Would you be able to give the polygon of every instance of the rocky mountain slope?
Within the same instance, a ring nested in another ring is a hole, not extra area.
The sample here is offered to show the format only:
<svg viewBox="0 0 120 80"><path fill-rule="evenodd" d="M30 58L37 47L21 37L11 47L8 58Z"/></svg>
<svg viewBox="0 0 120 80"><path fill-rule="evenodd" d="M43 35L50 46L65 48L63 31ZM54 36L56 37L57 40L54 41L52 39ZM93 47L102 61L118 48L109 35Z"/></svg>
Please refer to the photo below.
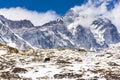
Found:
<svg viewBox="0 0 120 80"><path fill-rule="evenodd" d="M67 79L71 80L75 79L86 80L119 80L120 78L120 44L113 45L108 49L103 50L103 51L98 53L84 50L85 49L41 49L35 50L31 49L27 50L18 50L14 48L0 44L0 79L6 80L10 79L11 80L39 80L43 79L47 80L52 79Z"/></svg>
<svg viewBox="0 0 120 80"><path fill-rule="evenodd" d="M6 19L2 16L0 16L0 43L10 46L21 49L25 49L32 48L32 47L28 42L23 39L24 38L18 37L20 36L16 34L9 26Z"/></svg>
<svg viewBox="0 0 120 80"><path fill-rule="evenodd" d="M90 26L91 27L87 28L82 25L80 25L80 22L79 17L82 17L73 11L75 10L70 10L64 17L56 20L57 21L52 21L43 25L44 26L34 26L31 22L27 20L17 21L12 21L7 19L2 16L1 16L1 43L8 45L9 45L10 42L13 43L11 46L16 47L20 49L25 49L33 47L40 48L61 48L84 48L90 50L100 50L106 48L111 44L117 43L120 42L120 37L116 27L115 26L111 21L105 18L99 18L93 21ZM2 34L2 33L6 33L7 34ZM2 31L6 31L4 32Z"/></svg>

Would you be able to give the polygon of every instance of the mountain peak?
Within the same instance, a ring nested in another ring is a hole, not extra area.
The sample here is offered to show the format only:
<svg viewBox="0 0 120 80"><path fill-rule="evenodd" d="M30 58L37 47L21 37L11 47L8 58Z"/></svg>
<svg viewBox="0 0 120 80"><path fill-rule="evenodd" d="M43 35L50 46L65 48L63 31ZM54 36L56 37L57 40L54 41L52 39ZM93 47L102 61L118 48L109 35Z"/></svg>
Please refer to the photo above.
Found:
<svg viewBox="0 0 120 80"><path fill-rule="evenodd" d="M5 24L6 18L2 15L0 15L0 22L1 24Z"/></svg>
<svg viewBox="0 0 120 80"><path fill-rule="evenodd" d="M92 22L92 24L97 25L101 25L108 24L112 24L110 20L106 18L99 18L95 20Z"/></svg>
<svg viewBox="0 0 120 80"><path fill-rule="evenodd" d="M36 28L29 20L14 21L4 18L4 16L0 16L0 17L2 24L1 26L0 24L1 30L0 39L1 43L9 45L8 44L14 43L17 48L24 49L25 49L29 48L33 46L39 48L84 48L89 50L93 49L96 50L100 50L109 46L109 44L112 44L120 42L120 39L119 34L116 27L112 24L111 20L101 17L95 20L90 22L91 25L90 28L86 27L85 25L81 25L81 21L84 22L86 25L87 23L86 19L83 21L82 21L81 17L79 13L71 9L63 17L45 24L41 26ZM8 26L4 25L3 26L4 20L7 25ZM82 17L85 18L87 17Z"/></svg>
<svg viewBox="0 0 120 80"><path fill-rule="evenodd" d="M5 18L3 15L0 15L0 19Z"/></svg>
<svg viewBox="0 0 120 80"><path fill-rule="evenodd" d="M115 28L115 24L114 26L111 21L109 19L105 18L98 18L97 20L93 21L92 26L91 24L90 29L96 39L96 40L98 43L103 45L104 44L113 44L119 42L120 40L119 34L116 27Z"/></svg>

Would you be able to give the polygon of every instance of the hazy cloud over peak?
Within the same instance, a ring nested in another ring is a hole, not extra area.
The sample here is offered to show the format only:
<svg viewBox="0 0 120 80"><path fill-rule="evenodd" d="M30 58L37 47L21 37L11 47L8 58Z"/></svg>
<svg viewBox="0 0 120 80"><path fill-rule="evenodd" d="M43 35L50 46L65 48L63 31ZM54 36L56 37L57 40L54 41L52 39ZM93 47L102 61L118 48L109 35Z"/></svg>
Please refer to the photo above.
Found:
<svg viewBox="0 0 120 80"><path fill-rule="evenodd" d="M34 25L41 25L45 23L50 21L55 20L60 16L58 15L57 15L55 11L51 11L43 12L40 13L35 11L31 11L20 7L15 7L17 8L4 8L0 9L0 15L2 15L9 19L14 20L22 20L27 19L31 21Z"/></svg>
<svg viewBox="0 0 120 80"><path fill-rule="evenodd" d="M74 6L76 7L70 9L73 9L75 12L80 13L78 14L85 17L79 17L82 18L80 19L81 21L80 20L81 23L79 24L84 25L87 27L89 27L92 22L93 21L97 18L102 17L110 19L112 22L118 29L120 32L120 23L117 21L120 21L120 1L118 0L88 0L88 1L87 3L80 6ZM83 19L84 18L84 21Z"/></svg>

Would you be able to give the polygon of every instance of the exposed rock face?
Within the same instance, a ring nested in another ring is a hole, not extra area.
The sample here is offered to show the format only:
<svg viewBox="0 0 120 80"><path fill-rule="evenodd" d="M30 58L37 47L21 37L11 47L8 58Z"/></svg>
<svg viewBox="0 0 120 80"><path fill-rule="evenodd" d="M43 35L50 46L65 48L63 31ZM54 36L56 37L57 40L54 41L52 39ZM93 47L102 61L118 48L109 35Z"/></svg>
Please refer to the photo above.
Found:
<svg viewBox="0 0 120 80"><path fill-rule="evenodd" d="M14 68L12 72L15 73L23 73L27 72L27 70L23 68L15 67L17 68Z"/></svg>
<svg viewBox="0 0 120 80"><path fill-rule="evenodd" d="M44 62L49 62L50 60L50 58L46 58L45 57Z"/></svg>
<svg viewBox="0 0 120 80"><path fill-rule="evenodd" d="M22 38L17 35L10 27L8 24L8 23L7 19L2 16L0 16L0 43L10 46L21 49L25 49L33 47L29 44L29 43Z"/></svg>
<svg viewBox="0 0 120 80"><path fill-rule="evenodd" d="M54 77L56 79L70 78L68 79L76 78L80 78L84 75L79 73L78 74L70 73L63 73L61 74L55 74Z"/></svg>
<svg viewBox="0 0 120 80"><path fill-rule="evenodd" d="M91 32L92 32L96 40L99 44L103 45L107 44L107 45L111 44L118 43L120 40L119 34L116 27L112 24L110 20L106 19L102 19L100 18L96 20L92 23L92 24L90 28L91 28Z"/></svg>
<svg viewBox="0 0 120 80"><path fill-rule="evenodd" d="M86 28L86 26L80 24L81 18L79 17L81 17L79 13L74 11L73 9L70 9L63 17L54 21L51 21L41 26L34 26L29 20L13 21L7 19L2 16L0 16L0 31L1 29L0 38L0 42L7 45L21 49L36 48L50 49L53 48L70 48L75 49L75 48L79 49L80 48L84 48L88 50L101 50L105 48L109 47L110 44L114 44L120 42L120 36L114 24L109 20L105 18L99 18L90 23L92 24L88 26L90 27L88 28Z"/></svg>
<svg viewBox="0 0 120 80"><path fill-rule="evenodd" d="M2 72L0 76L1 78L6 79L22 79L18 76L20 75L9 73L11 72Z"/></svg>

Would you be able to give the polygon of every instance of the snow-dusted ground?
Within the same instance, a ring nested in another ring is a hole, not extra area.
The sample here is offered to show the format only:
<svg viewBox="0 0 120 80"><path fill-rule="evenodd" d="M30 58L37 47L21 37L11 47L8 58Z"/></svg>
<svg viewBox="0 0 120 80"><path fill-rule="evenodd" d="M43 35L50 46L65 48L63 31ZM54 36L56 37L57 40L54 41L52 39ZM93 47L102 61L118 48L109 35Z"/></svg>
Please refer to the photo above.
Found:
<svg viewBox="0 0 120 80"><path fill-rule="evenodd" d="M10 54L4 54L3 55L1 50L0 54L2 54L0 57L0 79L9 79L14 80L19 79L24 80L22 79L29 80L39 80L43 79L48 80L52 80L56 79L56 80L60 79L64 80L65 79L70 80L74 80L78 79L83 80L119 80L120 78L120 44L117 44L114 46L115 45L111 45L109 49L106 49L100 52L88 51L86 51L82 49L77 50L73 49L46 49L32 50L32 49L24 51L15 51L15 49L14 48L10 50L6 47L3 48L3 47L0 49L9 50L6 52Z"/></svg>

